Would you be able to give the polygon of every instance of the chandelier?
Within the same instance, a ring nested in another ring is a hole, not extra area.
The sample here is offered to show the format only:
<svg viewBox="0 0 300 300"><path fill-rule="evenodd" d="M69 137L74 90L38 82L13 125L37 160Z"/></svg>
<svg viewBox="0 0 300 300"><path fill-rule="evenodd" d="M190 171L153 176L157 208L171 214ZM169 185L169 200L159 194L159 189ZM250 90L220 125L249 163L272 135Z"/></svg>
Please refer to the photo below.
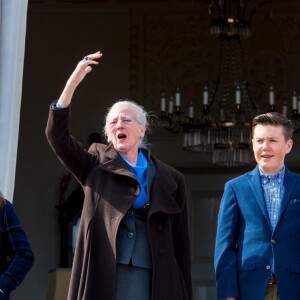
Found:
<svg viewBox="0 0 300 300"><path fill-rule="evenodd" d="M188 115L183 114L180 87L176 88L175 94L170 96L168 102L164 91L161 96L161 112L158 125L173 133L183 132L183 150L202 153L212 153L212 165L230 167L250 165L251 133L251 123L254 116L260 113L259 107L251 97L245 75L245 70L243 57L242 40L251 36L250 23L251 14L247 17L245 11L249 1L244 1L245 6L241 6L242 1L232 0L212 1L209 7L209 13L214 15L211 19L211 34L217 37L219 48L218 70L214 82L207 83L203 88L203 97L200 111L196 113L192 102L188 108ZM292 98L292 114L288 116L288 105L286 101L282 108L282 114L289 117L294 125L294 133L300 131L300 99L294 91ZM269 92L269 111L275 111L275 91L271 85Z"/></svg>

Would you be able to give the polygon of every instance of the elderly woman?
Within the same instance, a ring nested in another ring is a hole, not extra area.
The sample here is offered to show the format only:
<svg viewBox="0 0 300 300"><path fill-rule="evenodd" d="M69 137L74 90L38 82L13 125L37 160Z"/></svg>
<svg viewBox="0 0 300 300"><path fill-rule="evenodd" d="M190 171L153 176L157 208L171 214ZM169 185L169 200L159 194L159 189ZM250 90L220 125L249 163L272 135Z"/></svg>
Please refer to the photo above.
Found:
<svg viewBox="0 0 300 300"><path fill-rule="evenodd" d="M118 101L109 109L104 130L109 145L94 143L87 152L76 139L70 135L68 129L71 99L76 88L102 56L100 52L88 55L79 63L69 79L58 101L51 105L46 131L46 135L51 146L66 168L71 171L83 187L85 196L72 269L68 300L136 300L184 300L191 299L192 290L190 266L190 251L184 177L178 171L155 158L144 146L143 142L148 125L147 114L142 107L131 101Z"/></svg>

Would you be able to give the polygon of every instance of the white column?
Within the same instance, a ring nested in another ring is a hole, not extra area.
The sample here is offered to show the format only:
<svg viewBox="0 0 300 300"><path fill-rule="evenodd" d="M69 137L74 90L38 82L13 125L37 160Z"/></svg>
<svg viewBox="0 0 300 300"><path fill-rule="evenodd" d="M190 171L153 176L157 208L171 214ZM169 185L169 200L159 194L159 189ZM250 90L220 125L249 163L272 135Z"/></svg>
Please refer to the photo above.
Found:
<svg viewBox="0 0 300 300"><path fill-rule="evenodd" d="M13 198L18 141L20 112L22 90L23 70L25 46L26 25L27 15L28 0L0 0L0 91L0 188L6 199L12 202Z"/></svg>

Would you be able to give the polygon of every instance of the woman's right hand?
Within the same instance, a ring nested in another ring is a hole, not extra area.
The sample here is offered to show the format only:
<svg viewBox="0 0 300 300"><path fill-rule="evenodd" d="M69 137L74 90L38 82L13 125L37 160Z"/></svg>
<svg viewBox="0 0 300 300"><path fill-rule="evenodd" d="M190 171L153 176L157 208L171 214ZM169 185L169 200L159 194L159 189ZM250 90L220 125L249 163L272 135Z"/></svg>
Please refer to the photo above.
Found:
<svg viewBox="0 0 300 300"><path fill-rule="evenodd" d="M98 63L99 62L95 60L101 58L102 54L100 51L99 51L92 54L90 54L84 57L77 65L75 69L71 75L68 81L68 83L78 85L84 78L92 69L91 65L97 65Z"/></svg>
<svg viewBox="0 0 300 300"><path fill-rule="evenodd" d="M99 51L92 54L90 54L84 57L84 59L80 61L77 65L75 69L69 78L65 87L58 101L59 106L63 108L69 106L71 102L73 95L74 92L76 88L79 84L92 69L91 65L97 65L98 63L97 59L99 59L102 57L102 53Z"/></svg>

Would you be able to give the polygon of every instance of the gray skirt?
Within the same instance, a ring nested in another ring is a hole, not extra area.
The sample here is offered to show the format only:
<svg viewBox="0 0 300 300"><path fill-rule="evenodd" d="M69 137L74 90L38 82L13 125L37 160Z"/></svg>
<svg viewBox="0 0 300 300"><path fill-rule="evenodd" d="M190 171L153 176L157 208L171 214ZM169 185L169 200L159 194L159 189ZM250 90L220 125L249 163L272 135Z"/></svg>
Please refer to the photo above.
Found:
<svg viewBox="0 0 300 300"><path fill-rule="evenodd" d="M125 300L123 299L130 300L151 300L151 276L152 270L138 267L135 267L130 265L126 265L119 264L117 265L116 280L116 295L115 300Z"/></svg>

